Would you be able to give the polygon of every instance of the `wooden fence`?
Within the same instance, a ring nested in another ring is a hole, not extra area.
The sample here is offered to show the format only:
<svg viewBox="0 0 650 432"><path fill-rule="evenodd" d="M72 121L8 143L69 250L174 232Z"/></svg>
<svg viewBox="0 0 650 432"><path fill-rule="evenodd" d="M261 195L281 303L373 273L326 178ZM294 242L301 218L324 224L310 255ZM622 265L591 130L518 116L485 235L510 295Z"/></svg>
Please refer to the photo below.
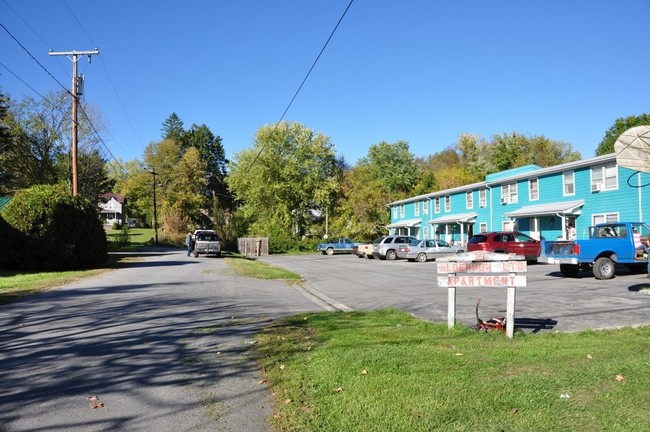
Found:
<svg viewBox="0 0 650 432"><path fill-rule="evenodd" d="M239 253L245 256L265 256L269 255L268 238L238 238L238 249Z"/></svg>

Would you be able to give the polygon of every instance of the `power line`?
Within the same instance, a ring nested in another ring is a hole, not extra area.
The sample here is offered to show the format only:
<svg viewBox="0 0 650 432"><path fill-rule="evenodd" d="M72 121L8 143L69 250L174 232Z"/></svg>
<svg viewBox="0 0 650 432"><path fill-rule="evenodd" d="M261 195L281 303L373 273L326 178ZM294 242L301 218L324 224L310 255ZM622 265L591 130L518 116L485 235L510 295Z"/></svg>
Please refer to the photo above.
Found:
<svg viewBox="0 0 650 432"><path fill-rule="evenodd" d="M275 131L284 118L306 82L319 60L324 51L328 45L354 1L355 0L350 0L347 6L340 17L337 23L333 29L307 73L285 109L280 118L276 123L271 133ZM249 166L246 172L249 172L252 167L257 161L267 144L263 144L261 148Z"/></svg>

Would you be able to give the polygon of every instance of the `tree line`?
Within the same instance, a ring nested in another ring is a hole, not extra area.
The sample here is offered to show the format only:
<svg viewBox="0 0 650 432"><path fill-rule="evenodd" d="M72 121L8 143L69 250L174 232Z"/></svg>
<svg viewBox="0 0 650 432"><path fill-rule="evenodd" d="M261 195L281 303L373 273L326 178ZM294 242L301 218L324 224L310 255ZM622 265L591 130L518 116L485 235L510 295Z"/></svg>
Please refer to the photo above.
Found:
<svg viewBox="0 0 650 432"><path fill-rule="evenodd" d="M175 112L162 122L160 140L151 142L144 151L141 160L124 161L105 160L98 148L96 129L104 132L99 111L84 107L93 117L80 120L79 182L81 194L94 202L101 193L120 192L127 197L129 216L153 224L154 206L152 189L156 186L158 222L164 238L179 242L186 231L198 228L215 228L227 241L246 236L268 236L274 252L311 246L325 235L353 237L359 241L372 240L385 232L390 219L386 204L396 200L482 181L487 174L530 164L546 167L578 160L582 157L570 144L542 136L508 132L485 138L469 133L460 135L456 143L424 157L415 157L406 141L381 142L370 145L366 155L352 164L336 154L335 145L329 137L297 122L284 122L260 127L250 147L234 154L231 160L227 160L221 137L213 133L206 124L186 126ZM69 184L69 101L63 92L49 95L40 102L28 97L16 103L0 94L0 192L6 193L39 184ZM649 114L615 120L596 150L596 155L613 152L614 140L627 128L641 124L650 124Z"/></svg>

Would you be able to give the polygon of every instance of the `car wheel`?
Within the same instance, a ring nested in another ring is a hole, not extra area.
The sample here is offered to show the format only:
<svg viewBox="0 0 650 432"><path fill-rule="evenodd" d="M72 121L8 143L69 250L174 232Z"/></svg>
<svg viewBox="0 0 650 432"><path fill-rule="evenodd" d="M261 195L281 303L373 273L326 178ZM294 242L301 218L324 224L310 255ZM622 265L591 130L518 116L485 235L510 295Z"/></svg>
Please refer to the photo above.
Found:
<svg viewBox="0 0 650 432"><path fill-rule="evenodd" d="M216 255L217 258L220 258L221 257L221 253L219 251Z"/></svg>
<svg viewBox="0 0 650 432"><path fill-rule="evenodd" d="M576 277L580 269L578 265L568 264L560 264L560 272L561 272L563 276L568 277L572 277L570 278Z"/></svg>
<svg viewBox="0 0 650 432"><path fill-rule="evenodd" d="M427 260L427 254L422 252L418 254L417 257L418 262L426 262Z"/></svg>
<svg viewBox="0 0 650 432"><path fill-rule="evenodd" d="M390 250L386 252L386 259L391 260L395 260L397 257L397 255L395 251L394 250Z"/></svg>
<svg viewBox="0 0 650 432"><path fill-rule="evenodd" d="M194 251L194 257L197 258L199 257L199 253L196 251Z"/></svg>
<svg viewBox="0 0 650 432"><path fill-rule="evenodd" d="M366 258L369 259L373 259L375 258L374 255L366 255Z"/></svg>
<svg viewBox="0 0 650 432"><path fill-rule="evenodd" d="M609 258L605 257L601 257L596 260L594 264L593 269L594 276L598 279L603 280L610 279L614 276L615 270L615 265L613 261Z"/></svg>
<svg viewBox="0 0 650 432"><path fill-rule="evenodd" d="M334 253L333 247L332 249L331 247L326 249L326 254L329 255L333 255Z"/></svg>
<svg viewBox="0 0 650 432"><path fill-rule="evenodd" d="M458 254L463 254L465 251L461 249L460 249L455 253Z"/></svg>

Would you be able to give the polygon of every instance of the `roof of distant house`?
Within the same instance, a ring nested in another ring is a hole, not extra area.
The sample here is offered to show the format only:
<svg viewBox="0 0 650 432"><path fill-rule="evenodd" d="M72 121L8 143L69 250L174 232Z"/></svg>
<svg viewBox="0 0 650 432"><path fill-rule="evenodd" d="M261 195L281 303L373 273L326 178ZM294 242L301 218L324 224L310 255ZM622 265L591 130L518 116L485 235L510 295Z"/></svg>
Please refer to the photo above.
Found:
<svg viewBox="0 0 650 432"><path fill-rule="evenodd" d="M112 193L105 193L100 195L100 197L109 200L113 198L118 202L123 203L125 199L123 194L118 193L114 193L110 192Z"/></svg>

